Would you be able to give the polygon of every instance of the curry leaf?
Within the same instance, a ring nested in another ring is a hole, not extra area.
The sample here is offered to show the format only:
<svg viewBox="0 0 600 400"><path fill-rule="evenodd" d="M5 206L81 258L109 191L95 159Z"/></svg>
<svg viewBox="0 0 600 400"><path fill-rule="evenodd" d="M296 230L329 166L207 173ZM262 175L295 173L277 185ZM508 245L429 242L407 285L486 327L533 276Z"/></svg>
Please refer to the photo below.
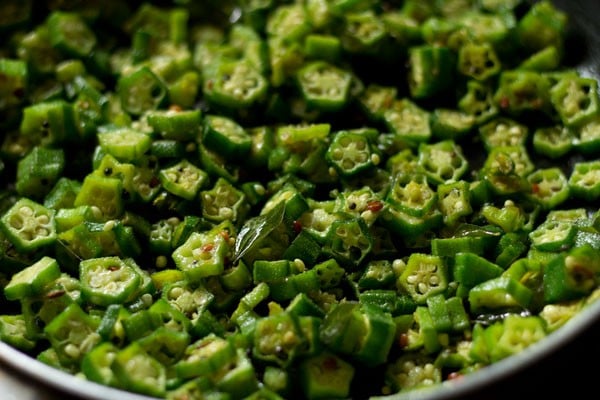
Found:
<svg viewBox="0 0 600 400"><path fill-rule="evenodd" d="M247 253L261 244L264 239L274 230L280 225L283 220L285 209L285 202L281 201L272 209L268 212L247 220L240 230L235 241L233 262L235 263Z"/></svg>

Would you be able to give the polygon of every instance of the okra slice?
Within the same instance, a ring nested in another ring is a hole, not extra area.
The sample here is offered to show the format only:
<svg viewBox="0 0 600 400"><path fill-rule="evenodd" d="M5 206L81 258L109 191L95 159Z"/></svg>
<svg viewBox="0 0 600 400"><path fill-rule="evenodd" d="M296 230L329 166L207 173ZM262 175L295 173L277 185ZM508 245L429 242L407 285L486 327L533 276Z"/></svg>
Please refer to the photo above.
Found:
<svg viewBox="0 0 600 400"><path fill-rule="evenodd" d="M124 321L132 315L123 304L112 304L107 306L102 316L97 332L101 337L103 342L109 342L115 345L119 345L120 346L124 344L126 339L126 333L124 329Z"/></svg>
<svg viewBox="0 0 600 400"><path fill-rule="evenodd" d="M598 115L599 111L598 82L594 79L576 76L566 76L554 85L550 91L550 99L563 124L570 127L580 126L590 121Z"/></svg>
<svg viewBox="0 0 600 400"><path fill-rule="evenodd" d="M254 366L243 349L236 349L236 357L231 363L223 368L215 385L220 391L228 394L235 398L243 398L251 395L257 390L259 385Z"/></svg>
<svg viewBox="0 0 600 400"><path fill-rule="evenodd" d="M213 232L193 232L185 243L175 249L171 255L178 269L182 270L191 282L198 282L203 278L220 274L224 271L225 265L225 258L229 251L230 247L229 243L221 234Z"/></svg>
<svg viewBox="0 0 600 400"><path fill-rule="evenodd" d="M0 74L8 78L2 81L0 85L0 92L2 95L2 100L0 103L0 109L4 110L16 106L20 105L24 102L28 89L28 82L29 74L27 65L24 60L5 58L0 58Z"/></svg>
<svg viewBox="0 0 600 400"><path fill-rule="evenodd" d="M529 128L525 125L511 118L503 117L497 117L490 121L479 127L479 134L487 151L495 147L502 146L512 146L525 145L528 139L529 133Z"/></svg>
<svg viewBox="0 0 600 400"><path fill-rule="evenodd" d="M443 214L436 207L432 207L430 211L419 217L410 214L397 207L391 207L383 208L382 214L378 219L384 227L393 233L401 236L404 240L409 241L421 238L427 232L443 224Z"/></svg>
<svg viewBox="0 0 600 400"><path fill-rule="evenodd" d="M515 117L528 113L538 114L542 113L551 114L553 109L551 98L551 85L546 76L538 72L522 70L508 70L501 73L497 91L494 95L494 101L500 109Z"/></svg>
<svg viewBox="0 0 600 400"><path fill-rule="evenodd" d="M110 154L120 161L134 163L142 158L140 157L147 152L151 147L152 141L149 135L131 128L117 128L115 129L107 129L102 131L97 134L97 138L100 146L106 153Z"/></svg>
<svg viewBox="0 0 600 400"><path fill-rule="evenodd" d="M63 149L54 149L41 146L36 146L23 158L17 163L17 167L15 187L18 193L22 196L40 200L49 193L52 188L61 176L65 166L65 155Z"/></svg>
<svg viewBox="0 0 600 400"><path fill-rule="evenodd" d="M27 330L25 318L23 314L18 314L14 315L0 315L0 340L5 343L16 348L26 352L32 350L36 345L36 341L29 337Z"/></svg>
<svg viewBox="0 0 600 400"><path fill-rule="evenodd" d="M54 219L56 222L56 231L60 234L85 222L86 221L95 222L99 222L100 210L96 210L90 206L78 206L80 207L60 208L56 213Z"/></svg>
<svg viewBox="0 0 600 400"><path fill-rule="evenodd" d="M308 398L344 398L348 396L350 392L350 388L355 374L355 370L354 366L332 352L326 351L322 353L303 360L299 368L300 378L302 385L302 390Z"/></svg>
<svg viewBox="0 0 600 400"><path fill-rule="evenodd" d="M91 174L111 178L116 178L122 180L123 194L124 200L129 202L134 200L135 188L133 182L136 170L136 168L134 164L127 162L119 162L119 160L110 154L105 154L98 165Z"/></svg>
<svg viewBox="0 0 600 400"><path fill-rule="evenodd" d="M22 299L26 297L40 294L46 285L60 277L61 273L58 263L54 258L47 256L43 256L42 258L30 266L14 274L4 288L4 293L7 299L12 300Z"/></svg>
<svg viewBox="0 0 600 400"><path fill-rule="evenodd" d="M217 223L228 221L235 223L241 222L249 208L246 198L244 193L240 191L223 178L218 178L212 189L199 192L202 204L202 216L208 220Z"/></svg>
<svg viewBox="0 0 600 400"><path fill-rule="evenodd" d="M516 23L515 18L511 15L505 15L501 13L497 14L490 14L479 11L465 10L466 11L457 15L458 20L462 27L466 29L468 36L475 42L483 43L487 42L495 47L499 47L506 43L506 40L512 40L512 32ZM452 7L448 5L447 8L451 9Z"/></svg>
<svg viewBox="0 0 600 400"><path fill-rule="evenodd" d="M62 175L56 182L44 198L43 205L48 208L57 210L57 212L63 209L69 209L73 207L74 200L81 187L81 182L78 180L68 178Z"/></svg>
<svg viewBox="0 0 600 400"><path fill-rule="evenodd" d="M257 319L252 347L252 352L253 356L270 364L279 366L284 368L293 363L305 345L306 340L299 326L297 317L287 312L283 311L282 312Z"/></svg>
<svg viewBox="0 0 600 400"><path fill-rule="evenodd" d="M335 204L332 200L318 202L310 198L307 203L310 208L300 215L296 221L302 229L306 231L319 243L323 244L330 231L332 223L338 218L335 214L334 209Z"/></svg>
<svg viewBox="0 0 600 400"><path fill-rule="evenodd" d="M575 130L574 135L573 145L575 149L585 155L589 155L596 154L599 149L600 151L600 117L596 117Z"/></svg>
<svg viewBox="0 0 600 400"><path fill-rule="evenodd" d="M565 250L571 247L577 231L576 226L569 222L565 221L545 221L536 228L536 229L529 233L529 237L531 241L531 245L535 248L544 251L558 251Z"/></svg>
<svg viewBox="0 0 600 400"><path fill-rule="evenodd" d="M466 76L480 81L484 81L500 73L502 66L498 56L495 50L490 43L467 43L459 49L457 66L460 73Z"/></svg>
<svg viewBox="0 0 600 400"><path fill-rule="evenodd" d="M418 148L418 165L425 174L428 180L431 184L436 185L446 182L458 181L467 171L469 165L467 160L463 154L462 147L452 140L448 139L434 143L421 143Z"/></svg>
<svg viewBox="0 0 600 400"><path fill-rule="evenodd" d="M377 193L375 193L371 187L365 186L361 188L354 190L349 189L342 191L336 199L336 202L334 212L340 212L354 215L361 218L370 226L376 221L379 214L386 205L381 196Z"/></svg>
<svg viewBox="0 0 600 400"><path fill-rule="evenodd" d="M271 36L280 38L288 42L293 42L297 41L310 32L310 26L308 16L304 7L298 4L288 4L277 8L268 17L265 28L268 35Z"/></svg>
<svg viewBox="0 0 600 400"><path fill-rule="evenodd" d="M146 116L148 124L163 138L167 140L174 140L181 141L194 140L200 131L202 114L200 110L188 110L170 109L168 110L152 110Z"/></svg>
<svg viewBox="0 0 600 400"><path fill-rule="evenodd" d="M200 339L187 346L182 357L173 367L177 377L185 379L216 373L222 368L232 362L236 356L236 350L232 343L227 340L212 333Z"/></svg>
<svg viewBox="0 0 600 400"><path fill-rule="evenodd" d="M241 171L240 164L232 162L224 157L224 156L217 151L211 149L203 144L199 144L199 155L202 169L211 175L221 177L233 183L237 182L239 180Z"/></svg>
<svg viewBox="0 0 600 400"><path fill-rule="evenodd" d="M499 277L504 271L501 267L485 258L481 255L469 252L459 252L455 253L452 265L452 274L454 279L459 285L457 295L462 298L466 296L471 288L481 283L491 279Z"/></svg>
<svg viewBox="0 0 600 400"><path fill-rule="evenodd" d="M159 168L156 157L150 156L143 156L135 165L135 170L132 182L136 196L136 199L144 203L148 203L156 197L162 188L158 174Z"/></svg>
<svg viewBox="0 0 600 400"><path fill-rule="evenodd" d="M481 176L489 183L491 189L498 194L509 194L519 192L528 189L528 183L525 177L534 170L534 165L530 158L526 148L523 146L500 146L490 150L482 168L480 171Z"/></svg>
<svg viewBox="0 0 600 400"><path fill-rule="evenodd" d="M372 290L377 289L382 289L391 286L395 281L395 274L390 261L386 259L381 260L374 260L369 262L365 268L364 272L361 275L357 283L360 289Z"/></svg>
<svg viewBox="0 0 600 400"><path fill-rule="evenodd" d="M533 291L517 280L504 275L483 282L471 288L468 293L468 299L470 310L474 313L482 313L488 311L495 311L520 310L528 308L533 298Z"/></svg>
<svg viewBox="0 0 600 400"><path fill-rule="evenodd" d="M383 121L383 115L385 111L391 107L397 96L397 88L392 86L384 86L373 84L369 84L364 91L359 94L358 99L359 103L364 111L366 112L370 119L376 122Z"/></svg>
<svg viewBox="0 0 600 400"><path fill-rule="evenodd" d="M128 75L120 75L117 85L117 90L121 105L124 111L137 117L147 111L159 109L167 100L168 95L168 91L162 79L158 76L147 66L142 66Z"/></svg>
<svg viewBox="0 0 600 400"><path fill-rule="evenodd" d="M387 312L376 306L364 303L359 307L360 317L365 328L359 339L359 348L351 355L353 359L357 360L362 364L371 367L384 364L387 359L395 338L396 332L396 325L392 317L391 313Z"/></svg>
<svg viewBox="0 0 600 400"><path fill-rule="evenodd" d="M467 91L459 100L457 105L459 110L473 116L475 119L475 123L479 125L488 121L499 113L499 109L494 100L494 93L492 87L484 82L480 82L475 80L469 80L467 83Z"/></svg>
<svg viewBox="0 0 600 400"><path fill-rule="evenodd" d="M522 352L524 349L545 338L547 334L544 321L539 316L523 316L511 314L502 321L503 329L496 344L491 350L490 355L492 362L494 362L512 355Z"/></svg>
<svg viewBox="0 0 600 400"><path fill-rule="evenodd" d="M458 140L468 135L475 126L475 117L472 115L459 110L447 108L435 108L431 114L431 119L430 121L432 136L440 140L450 139L453 140Z"/></svg>
<svg viewBox="0 0 600 400"><path fill-rule="evenodd" d="M341 40L337 37L329 34L318 34L314 33L306 36L304 47L304 52L309 59L321 58L327 61L334 62L339 60L341 54L342 48Z"/></svg>
<svg viewBox="0 0 600 400"><path fill-rule="evenodd" d="M23 109L23 115L20 124L20 133L30 138L34 143L38 143L44 145L54 145L74 140L77 136L77 130L74 117L73 105L64 100L59 99L37 102L28 106Z"/></svg>
<svg viewBox="0 0 600 400"><path fill-rule="evenodd" d="M50 43L57 49L69 57L82 58L89 55L95 47L97 43L97 39L95 34L80 15L74 12L58 11L53 11L48 17L46 21L46 25L48 29Z"/></svg>
<svg viewBox="0 0 600 400"><path fill-rule="evenodd" d="M426 176L422 174L406 175L400 173L395 175L391 188L386 197L386 201L403 212L416 217L422 217L430 211L437 203L437 195L428 182Z"/></svg>
<svg viewBox="0 0 600 400"><path fill-rule="evenodd" d="M159 170L159 177L162 187L169 192L175 195L183 198L187 200L193 200L197 195L200 189L207 183L209 178L207 173L190 162L186 159L184 159L168 167Z"/></svg>
<svg viewBox="0 0 600 400"><path fill-rule="evenodd" d="M436 385L442 382L442 370L434 364L434 360L430 356L424 355L419 352L410 352L400 356L386 367L385 374L385 382L391 387L394 392L407 391L429 387Z"/></svg>
<svg viewBox="0 0 600 400"><path fill-rule="evenodd" d="M408 81L411 97L415 99L421 99L430 98L446 91L453 80L454 76L454 66L455 64L454 55L448 47L424 44L426 45L414 46L409 49L409 64ZM461 60L459 56L459 69ZM462 54L462 48L459 54Z"/></svg>
<svg viewBox="0 0 600 400"><path fill-rule="evenodd" d="M470 186L468 182L464 180L459 180L455 182L442 183L437 186L437 203L439 208L443 215L445 225L451 226L473 213L473 207L471 203L471 199Z"/></svg>
<svg viewBox="0 0 600 400"><path fill-rule="evenodd" d="M562 55L557 47L553 45L550 45L535 52L525 59L519 64L518 69L536 71L538 72L551 71L558 69L560 65Z"/></svg>
<svg viewBox="0 0 600 400"><path fill-rule="evenodd" d="M342 46L348 53L363 54L374 54L386 36L386 29L384 24L380 17L371 10L363 10L357 9L356 11L351 10L343 15L343 27L341 35Z"/></svg>
<svg viewBox="0 0 600 400"><path fill-rule="evenodd" d="M555 304L548 304L544 306L539 315L545 322L547 332L550 333L555 331L561 327L579 312L584 304L582 301L572 301L570 302Z"/></svg>
<svg viewBox="0 0 600 400"><path fill-rule="evenodd" d="M109 386L117 386L117 379L111 367L119 348L110 342L102 342L85 355L84 356L81 362L81 369L86 378L94 382Z"/></svg>
<svg viewBox="0 0 600 400"><path fill-rule="evenodd" d="M357 268L372 250L373 242L370 231L364 220L360 217L346 218L342 217L333 222L325 244L323 251L333 256L338 262L351 268Z"/></svg>
<svg viewBox="0 0 600 400"><path fill-rule="evenodd" d="M5 212L0 220L0 228L7 238L15 247L18 251L28 253L55 243L57 236L55 221L55 211L47 208L38 203L26 198L20 198L12 207Z"/></svg>
<svg viewBox="0 0 600 400"><path fill-rule="evenodd" d="M203 92L206 98L210 103L230 109L236 109L247 108L264 100L269 86L269 82L257 68L245 59L237 61L225 62L220 63L215 69L208 74L208 78L204 81L203 88Z"/></svg>
<svg viewBox="0 0 600 400"><path fill-rule="evenodd" d="M153 140L149 153L151 156L155 157L159 160L168 159L172 160L175 159L180 159L184 158L186 154L185 145L184 143L176 140L169 140L166 139L162 140Z"/></svg>
<svg viewBox="0 0 600 400"><path fill-rule="evenodd" d="M252 144L252 140L250 136L242 126L233 119L219 115L211 114L204 117L204 123L202 141L206 146L222 155L229 160L238 160L246 156L250 151Z"/></svg>
<svg viewBox="0 0 600 400"><path fill-rule="evenodd" d="M519 21L517 27L517 32L519 37L522 42L530 51L534 51L542 49L548 46L554 46L562 51L566 35L566 30L568 22L568 16L553 4L548 2L535 3Z"/></svg>
<svg viewBox="0 0 600 400"><path fill-rule="evenodd" d="M533 150L537 153L553 159L557 159L569 153L574 148L574 144L576 141L576 137L573 130L561 124L561 125L546 127L541 127L535 130L533 137Z"/></svg>
<svg viewBox="0 0 600 400"><path fill-rule="evenodd" d="M269 213L281 204L284 204L284 219L290 221L294 221L300 217L305 212L309 209L309 206L306 198L292 183L287 183L271 196L264 205L260 212L261 215L265 215Z"/></svg>
<svg viewBox="0 0 600 400"><path fill-rule="evenodd" d="M516 204L511 200L507 200L500 208L492 204L487 204L482 207L481 212L482 216L491 224L500 227L505 232L517 232L525 227L526 220L526 216L525 212L521 206Z"/></svg>
<svg viewBox="0 0 600 400"><path fill-rule="evenodd" d="M99 324L99 320L86 313L77 303L72 302L44 327L44 332L52 347L55 351L61 364L68 366L79 365L84 356L101 341L100 335L96 331Z"/></svg>
<svg viewBox="0 0 600 400"><path fill-rule="evenodd" d="M329 146L325 155L327 161L333 166L340 176L345 177L353 176L369 169L378 164L379 158L376 152L372 149L368 138L362 134L350 131L339 131L334 136Z"/></svg>
<svg viewBox="0 0 600 400"><path fill-rule="evenodd" d="M39 295L35 296L26 297L20 300L21 311L25 320L26 336L35 341L42 340L46 340L47 336L43 329L60 314L70 304L74 302L81 304L79 296L76 300L65 289L61 284L50 284L44 292Z"/></svg>
<svg viewBox="0 0 600 400"><path fill-rule="evenodd" d="M600 267L598 250L587 244L573 248L552 259L545 267L543 273L543 282L544 298L545 302L553 304L573 300L580 299L587 295L596 287L598 280L598 274Z"/></svg>
<svg viewBox="0 0 600 400"><path fill-rule="evenodd" d="M581 162L576 162L568 179L568 186L571 194L576 197L589 201L593 201L600 197L600 161L579 161Z"/></svg>
<svg viewBox="0 0 600 400"><path fill-rule="evenodd" d="M445 263L441 257L437 256L419 253L412 253L407 261L406 268L398 278L396 283L398 288L407 292L414 299L417 304L425 304L428 297L445 292L448 287L448 269Z"/></svg>
<svg viewBox="0 0 600 400"><path fill-rule="evenodd" d="M105 307L111 304L120 304L130 300L140 285L141 277L133 268L118 257L105 257L82 260L79 266L79 274L82 285L81 288L82 294L86 300L93 304Z"/></svg>
<svg viewBox="0 0 600 400"><path fill-rule="evenodd" d="M352 75L347 71L324 61L312 61L303 66L297 73L297 81L301 92L308 106L321 111L337 111L345 107L349 99L352 80Z"/></svg>
<svg viewBox="0 0 600 400"><path fill-rule="evenodd" d="M432 135L430 123L430 113L407 98L403 98L394 101L389 109L386 109L383 114L383 118L386 126L401 142L404 142L411 147L416 147L419 143L428 141Z"/></svg>
<svg viewBox="0 0 600 400"><path fill-rule="evenodd" d="M193 285L189 282L185 280L177 280L177 281L165 284L162 291L161 298L167 301L191 320L194 321L207 309L212 302L215 296L202 285Z"/></svg>
<svg viewBox="0 0 600 400"><path fill-rule="evenodd" d="M433 354L440 351L442 347L442 343L440 341L440 335L442 332L437 330L436 325L434 321L434 317L430 311L430 308L424 305L416 306L416 308L413 314L414 326L408 331L408 335L411 336L407 348L412 350L421 349L426 354Z"/></svg>
<svg viewBox="0 0 600 400"><path fill-rule="evenodd" d="M528 175L526 179L530 182L531 192L527 196L542 207L544 209L549 210L554 209L561 204L568 200L570 193L567 178L561 169L557 167L550 167L537 170Z"/></svg>
<svg viewBox="0 0 600 400"><path fill-rule="evenodd" d="M138 393L160 398L166 394L166 367L147 353L138 342L134 342L126 347L118 351L112 364L111 367L119 383L130 390Z"/></svg>
<svg viewBox="0 0 600 400"><path fill-rule="evenodd" d="M155 329L160 328L164 328L176 332L185 333L189 332L192 325L190 320L186 315L170 302L162 298L158 298L148 309L149 315L151 322ZM152 354L153 350L147 350Z"/></svg>
<svg viewBox="0 0 600 400"><path fill-rule="evenodd" d="M124 209L124 202L122 197L123 191L123 184L121 179L94 175L90 174L84 178L81 189L77 195L74 202L74 207L85 206L93 206L100 210L103 218L107 220L120 217Z"/></svg>

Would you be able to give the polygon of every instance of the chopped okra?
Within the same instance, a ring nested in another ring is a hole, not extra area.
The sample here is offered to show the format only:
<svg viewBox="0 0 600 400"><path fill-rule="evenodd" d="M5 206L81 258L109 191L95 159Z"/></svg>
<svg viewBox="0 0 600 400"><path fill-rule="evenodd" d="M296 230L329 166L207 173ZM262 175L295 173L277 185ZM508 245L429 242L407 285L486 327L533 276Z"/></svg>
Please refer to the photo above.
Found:
<svg viewBox="0 0 600 400"><path fill-rule="evenodd" d="M462 375L485 373L487 366L518 354L569 323L600 297L600 103L597 81L566 64L569 17L549 1L296 0L106 1L102 9L81 2L39 1L31 1L4 1L0 7L0 31L7 39L0 52L0 269L3 312L0 316L0 340L50 366L102 385L161 399L311 399L384 398L438 387Z"/></svg>

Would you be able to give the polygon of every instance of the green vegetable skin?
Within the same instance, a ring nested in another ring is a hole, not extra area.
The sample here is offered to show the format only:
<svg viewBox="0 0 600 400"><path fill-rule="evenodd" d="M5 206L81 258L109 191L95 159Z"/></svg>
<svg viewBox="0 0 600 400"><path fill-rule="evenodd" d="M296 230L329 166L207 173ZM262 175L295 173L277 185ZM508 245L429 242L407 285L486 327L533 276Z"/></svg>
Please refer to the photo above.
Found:
<svg viewBox="0 0 600 400"><path fill-rule="evenodd" d="M83 2L59 2L45 0L14 14L14 0L0 4L0 31L7 39L0 53L0 339L47 364L103 385L166 399L227 398L355 398L382 397L433 386L510 357L563 326L600 295L600 162L598 155L600 109L596 82L565 66L568 17L546 1L396 1L374 0L216 1L129 2L106 0L100 9Z"/></svg>

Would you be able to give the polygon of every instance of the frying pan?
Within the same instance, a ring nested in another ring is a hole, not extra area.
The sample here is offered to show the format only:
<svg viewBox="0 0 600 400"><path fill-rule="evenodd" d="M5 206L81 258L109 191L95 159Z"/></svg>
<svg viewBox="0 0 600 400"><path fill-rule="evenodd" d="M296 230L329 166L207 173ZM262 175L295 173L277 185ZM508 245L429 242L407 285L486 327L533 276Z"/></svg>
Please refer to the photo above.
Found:
<svg viewBox="0 0 600 400"><path fill-rule="evenodd" d="M504 399L512 397L522 399L552 397L561 392L571 396L593 397L599 392L597 366L600 361L600 300L572 319L569 323L540 342L526 349L521 353L466 376L457 381L447 382L438 388L385 397L389 400L439 400ZM39 362L0 341L0 398L7 400L68 400L73 399L108 400L149 400L149 397L125 392L93 383L60 371ZM576 69L584 76L600 79L600 0L555 0L554 4L569 14L570 20L566 64Z"/></svg>

